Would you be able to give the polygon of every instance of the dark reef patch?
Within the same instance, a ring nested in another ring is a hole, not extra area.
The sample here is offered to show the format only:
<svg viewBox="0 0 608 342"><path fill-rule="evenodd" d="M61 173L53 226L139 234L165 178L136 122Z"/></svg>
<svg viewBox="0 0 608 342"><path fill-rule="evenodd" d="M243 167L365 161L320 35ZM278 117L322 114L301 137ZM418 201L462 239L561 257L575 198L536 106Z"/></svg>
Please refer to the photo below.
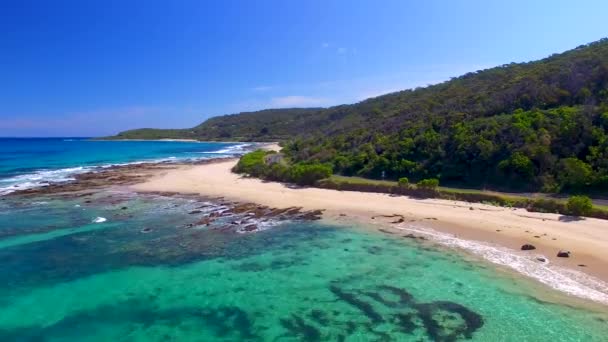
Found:
<svg viewBox="0 0 608 342"><path fill-rule="evenodd" d="M376 312L371 304L359 298L356 294L345 291L339 287L332 284L329 288L332 293L341 300L347 303L356 308L360 311L374 323L378 323L383 321L383 317L377 312Z"/></svg>
<svg viewBox="0 0 608 342"><path fill-rule="evenodd" d="M291 336L304 336L305 330L310 328L315 324L342 328L332 336L322 335L320 340L344 340L356 333L362 331L375 336L374 340L383 341L392 341L413 336L424 334L431 340L446 342L472 338L474 333L485 324L482 316L460 304L448 301L437 301L426 303L420 303L406 290L395 286L385 285L380 285L373 288L359 289L350 289L337 285L346 283L336 281L329 286L329 290L341 301L353 308L365 319L344 322L338 311L325 312L315 308L308 316L309 320L305 322L303 317L295 315L284 326L288 326ZM386 332L387 324L394 326L392 335ZM394 334L404 334L401 337ZM310 336L319 337L315 334Z"/></svg>
<svg viewBox="0 0 608 342"><path fill-rule="evenodd" d="M159 325L178 326L184 322L192 322L198 325L199 329L219 339L256 341L262 339L254 333L254 323L249 314L237 307L221 307L211 308L187 306L169 309L159 309L149 301L131 300L126 302L100 307L93 310L79 312L64 318L53 324L46 326L34 326L9 330L0 330L0 341L42 341L58 339L72 340L77 341L82 336L91 335L103 325L131 323L144 328ZM170 340L180 335L168 336Z"/></svg>
<svg viewBox="0 0 608 342"><path fill-rule="evenodd" d="M461 305L453 302L443 301L436 301L438 302L425 303L414 305L423 323L429 337L435 341L454 341L463 337L468 339L472 338L473 333L483 326L484 322L480 315ZM463 320L460 322L456 321Z"/></svg>
<svg viewBox="0 0 608 342"><path fill-rule="evenodd" d="M292 314L290 318L280 320L281 324L288 332L287 336L291 336L299 338L302 341L321 341L321 332L316 328L312 325L307 323L303 318L297 315Z"/></svg>

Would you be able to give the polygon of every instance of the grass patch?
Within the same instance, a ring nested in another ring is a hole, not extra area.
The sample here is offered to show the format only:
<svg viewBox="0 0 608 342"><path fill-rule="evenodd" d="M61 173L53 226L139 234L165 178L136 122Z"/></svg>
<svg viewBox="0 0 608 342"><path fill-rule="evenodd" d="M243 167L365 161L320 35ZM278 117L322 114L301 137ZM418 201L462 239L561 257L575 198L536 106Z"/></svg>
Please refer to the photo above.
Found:
<svg viewBox="0 0 608 342"><path fill-rule="evenodd" d="M497 206L525 208L530 211L538 212L557 213L566 215L570 213L567 207L567 199L557 199L547 195L540 194L533 196L520 196L492 191L441 186L434 189L422 188L418 187L414 184L409 184L401 187L397 181L368 179L360 177L352 177L333 175L317 182L317 186L330 189L381 193L398 194L421 198L435 198L488 204ZM608 219L608 205L593 205L592 209L586 216L598 218Z"/></svg>

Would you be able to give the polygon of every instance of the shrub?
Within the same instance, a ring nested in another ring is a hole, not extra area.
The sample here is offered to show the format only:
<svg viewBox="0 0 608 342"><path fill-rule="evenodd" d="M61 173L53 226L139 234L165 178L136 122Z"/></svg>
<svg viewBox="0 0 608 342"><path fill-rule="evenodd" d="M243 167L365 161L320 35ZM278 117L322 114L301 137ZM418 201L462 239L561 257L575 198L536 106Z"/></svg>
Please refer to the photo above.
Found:
<svg viewBox="0 0 608 342"><path fill-rule="evenodd" d="M572 196L568 198L567 206L568 212L572 215L579 216L583 216L587 215L592 211L593 207L592 201L589 197L581 195L582 196Z"/></svg>
<svg viewBox="0 0 608 342"><path fill-rule="evenodd" d="M406 177L401 177L403 178L399 178L398 183L399 186L402 187L408 187L409 185L409 179Z"/></svg>
<svg viewBox="0 0 608 342"><path fill-rule="evenodd" d="M274 163L276 164L271 165L266 174L266 178L269 180L276 181L285 181L288 179L289 175L289 167L285 165L278 163Z"/></svg>
<svg viewBox="0 0 608 342"><path fill-rule="evenodd" d="M317 163L311 164L297 164L292 167L290 171L290 180L297 184L302 185L313 185L316 181L321 179L328 178L332 173L332 168L328 165Z"/></svg>
<svg viewBox="0 0 608 342"><path fill-rule="evenodd" d="M423 179L417 183L417 187L422 188L420 189L435 190L439 185L439 180L437 179Z"/></svg>
<svg viewBox="0 0 608 342"><path fill-rule="evenodd" d="M256 151L248 153L242 156L237 164L232 171L239 173L246 173L251 175L260 177L264 175L266 171L267 167L265 163L264 159L268 152L261 150L256 150Z"/></svg>

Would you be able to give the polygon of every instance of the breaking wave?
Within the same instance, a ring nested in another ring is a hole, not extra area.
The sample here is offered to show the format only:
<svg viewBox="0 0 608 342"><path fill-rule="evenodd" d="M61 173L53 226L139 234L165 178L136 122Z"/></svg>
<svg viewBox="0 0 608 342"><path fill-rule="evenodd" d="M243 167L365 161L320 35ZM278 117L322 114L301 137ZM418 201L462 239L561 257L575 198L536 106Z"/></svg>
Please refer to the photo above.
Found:
<svg viewBox="0 0 608 342"><path fill-rule="evenodd" d="M495 264L505 266L547 285L556 290L575 296L606 304L608 304L608 284L598 279L578 271L561 267L551 264L548 257L538 254L525 254L515 250L479 241L461 239L451 234L439 232L429 228L409 225L397 225L398 229L422 235L444 246L466 250ZM547 262L541 262L536 258L542 258Z"/></svg>
<svg viewBox="0 0 608 342"><path fill-rule="evenodd" d="M38 170L27 173L6 178L0 178L0 197L19 190L25 190L60 183L67 182L75 180L75 175L118 166L123 166L150 163L192 162L200 160L215 158L223 158L243 154L249 151L255 144L251 143L244 143L224 148L216 151L198 152L196 157L177 157L173 156L155 159L147 159L129 162L98 165L71 167L52 170Z"/></svg>

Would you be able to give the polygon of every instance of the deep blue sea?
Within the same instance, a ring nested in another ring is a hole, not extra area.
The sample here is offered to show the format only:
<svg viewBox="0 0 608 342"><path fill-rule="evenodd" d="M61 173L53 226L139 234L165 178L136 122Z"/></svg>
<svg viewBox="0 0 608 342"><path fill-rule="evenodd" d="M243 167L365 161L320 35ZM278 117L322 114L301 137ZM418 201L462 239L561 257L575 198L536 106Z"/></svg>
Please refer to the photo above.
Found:
<svg viewBox="0 0 608 342"><path fill-rule="evenodd" d="M128 189L106 188L72 195L32 195L7 193L15 189L44 185L45 181L66 181L75 173L115 164L228 156L256 147L243 144L120 141L96 141L69 139L0 139L0 183L4 192L0 197L0 341L231 341L607 341L608 332L608 311L605 306L580 300L488 262L480 257L440 245L435 240L412 239L403 233L387 234L371 227L352 224L257 217L251 212L229 211L230 201L196 196L136 193ZM533 272L552 272L541 265ZM245 229L252 221L261 229ZM211 217L217 218L210 224L201 224Z"/></svg>
<svg viewBox="0 0 608 342"><path fill-rule="evenodd" d="M113 165L142 162L192 160L208 158L229 157L243 152L253 144L237 143L224 143L157 141L101 141L84 138L0 138L0 195L19 189L29 188L43 185L47 182L54 182L70 180L74 174L89 171L97 167L105 167Z"/></svg>

